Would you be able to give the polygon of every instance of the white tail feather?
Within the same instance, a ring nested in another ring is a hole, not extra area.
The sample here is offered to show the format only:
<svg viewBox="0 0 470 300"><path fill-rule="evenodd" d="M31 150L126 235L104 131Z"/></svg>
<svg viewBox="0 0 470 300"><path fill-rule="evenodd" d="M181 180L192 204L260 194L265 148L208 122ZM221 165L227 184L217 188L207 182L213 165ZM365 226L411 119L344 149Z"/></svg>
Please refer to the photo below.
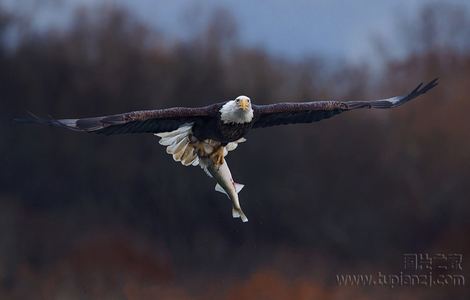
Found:
<svg viewBox="0 0 470 300"><path fill-rule="evenodd" d="M160 137L159 144L166 146L166 152L171 155L175 161L180 161L183 165L187 166L191 165L196 166L201 163L195 145L197 143L202 146L203 150L206 154L211 154L220 144L218 141L210 140L198 141L192 134L192 129L193 123L185 123L177 129L170 132L155 133L156 136ZM247 140L243 138L236 141L228 143L224 148L224 156L228 155L228 152L236 149L239 143L245 142ZM236 190L239 192L243 186ZM201 165L201 167L205 167Z"/></svg>
<svg viewBox="0 0 470 300"><path fill-rule="evenodd" d="M188 145L186 148L186 149L183 154L181 161L183 165L188 166L192 164L196 158L196 156L195 149L192 147Z"/></svg>
<svg viewBox="0 0 470 300"><path fill-rule="evenodd" d="M159 144L163 145L164 146L169 146L175 144L176 144L182 139L186 136L182 135L177 135L175 136L168 137L162 138L160 139Z"/></svg>
<svg viewBox="0 0 470 300"><path fill-rule="evenodd" d="M188 141L183 140L177 145L179 145L176 150L174 154L173 155L174 160L177 161L181 161L184 153L189 144Z"/></svg>
<svg viewBox="0 0 470 300"><path fill-rule="evenodd" d="M180 161L183 165L187 166L191 165L196 166L199 164L199 159L195 148L190 139L192 132L192 127L193 123L186 123L181 126L177 129L173 131L169 132L156 133L155 135L161 138L159 142L161 145L166 146L166 152L171 155L175 161Z"/></svg>
<svg viewBox="0 0 470 300"><path fill-rule="evenodd" d="M172 144L173 145L168 146L166 152L169 154L176 154L181 151L181 149L185 148L189 141L187 138L188 137L184 137L176 143Z"/></svg>

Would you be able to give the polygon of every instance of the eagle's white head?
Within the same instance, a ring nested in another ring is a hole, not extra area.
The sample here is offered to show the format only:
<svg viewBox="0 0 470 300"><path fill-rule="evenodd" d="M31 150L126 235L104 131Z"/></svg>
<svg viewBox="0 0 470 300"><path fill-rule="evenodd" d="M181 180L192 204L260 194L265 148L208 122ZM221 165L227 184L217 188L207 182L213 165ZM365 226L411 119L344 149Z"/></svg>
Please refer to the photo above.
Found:
<svg viewBox="0 0 470 300"><path fill-rule="evenodd" d="M247 123L251 122L253 118L253 111L250 98L242 95L243 96L239 96L234 100L229 101L221 107L220 111L221 115L221 120L225 123L239 123L237 124Z"/></svg>

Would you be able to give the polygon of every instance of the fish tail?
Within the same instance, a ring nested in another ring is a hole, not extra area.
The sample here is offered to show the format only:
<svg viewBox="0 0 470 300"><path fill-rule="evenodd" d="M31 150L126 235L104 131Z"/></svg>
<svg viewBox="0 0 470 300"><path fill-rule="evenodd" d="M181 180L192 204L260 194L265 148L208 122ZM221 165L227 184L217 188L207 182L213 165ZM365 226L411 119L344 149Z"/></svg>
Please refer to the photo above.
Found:
<svg viewBox="0 0 470 300"><path fill-rule="evenodd" d="M232 211L232 217L235 218L240 218L240 214L233 206Z"/></svg>
<svg viewBox="0 0 470 300"><path fill-rule="evenodd" d="M244 213L241 208L236 209L238 208L233 207L232 210L232 214L233 218L241 218L242 222L248 222L248 219Z"/></svg>
<svg viewBox="0 0 470 300"><path fill-rule="evenodd" d="M240 217L242 221L242 222L246 223L244 222L248 222L248 219L241 209L239 211Z"/></svg>

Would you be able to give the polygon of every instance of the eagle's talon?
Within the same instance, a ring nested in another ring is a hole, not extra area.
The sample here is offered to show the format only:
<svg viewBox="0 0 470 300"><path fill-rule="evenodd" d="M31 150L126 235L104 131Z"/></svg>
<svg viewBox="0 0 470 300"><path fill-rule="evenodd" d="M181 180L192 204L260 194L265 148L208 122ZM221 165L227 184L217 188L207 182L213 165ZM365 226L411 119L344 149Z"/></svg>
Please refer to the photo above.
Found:
<svg viewBox="0 0 470 300"><path fill-rule="evenodd" d="M206 156L204 148L205 147L201 144L203 143L195 142L190 143L192 144L195 149L198 156L200 157L204 157Z"/></svg>
<svg viewBox="0 0 470 300"><path fill-rule="evenodd" d="M217 165L219 165L219 166L223 164L224 162L224 158L223 153L221 156L220 154L217 158Z"/></svg>
<svg viewBox="0 0 470 300"><path fill-rule="evenodd" d="M221 166L224 162L224 147L221 146L210 155L212 156L210 156L213 163L217 168Z"/></svg>

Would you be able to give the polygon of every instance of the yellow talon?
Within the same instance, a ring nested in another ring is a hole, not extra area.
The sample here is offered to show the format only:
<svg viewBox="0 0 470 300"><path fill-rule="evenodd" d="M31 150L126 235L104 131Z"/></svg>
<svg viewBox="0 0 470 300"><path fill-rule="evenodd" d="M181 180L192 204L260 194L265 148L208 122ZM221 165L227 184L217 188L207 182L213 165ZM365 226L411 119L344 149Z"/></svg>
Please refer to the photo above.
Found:
<svg viewBox="0 0 470 300"><path fill-rule="evenodd" d="M190 143L195 150L196 154L200 157L204 157L206 156L204 146L201 142L196 141L194 142L190 142Z"/></svg>
<svg viewBox="0 0 470 300"><path fill-rule="evenodd" d="M217 167L218 167L224 163L224 148L225 147L221 146L217 148L210 156L214 165Z"/></svg>

